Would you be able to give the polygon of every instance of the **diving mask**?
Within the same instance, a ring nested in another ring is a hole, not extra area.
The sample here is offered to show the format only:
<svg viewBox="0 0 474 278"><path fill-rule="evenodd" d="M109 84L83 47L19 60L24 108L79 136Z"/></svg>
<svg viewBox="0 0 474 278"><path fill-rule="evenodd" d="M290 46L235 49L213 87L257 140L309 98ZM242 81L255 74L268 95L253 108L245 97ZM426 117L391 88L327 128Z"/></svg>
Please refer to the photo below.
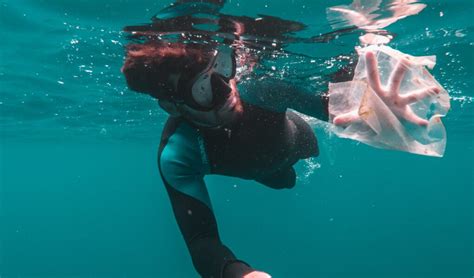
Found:
<svg viewBox="0 0 474 278"><path fill-rule="evenodd" d="M230 79L234 78L236 73L236 62L231 48L223 48L225 49L216 50L212 58L207 67L188 82L179 82L178 91L179 91L185 94L184 101L185 104L195 109L203 111L208 111L217 108L219 105L224 103L231 91L229 83Z"/></svg>

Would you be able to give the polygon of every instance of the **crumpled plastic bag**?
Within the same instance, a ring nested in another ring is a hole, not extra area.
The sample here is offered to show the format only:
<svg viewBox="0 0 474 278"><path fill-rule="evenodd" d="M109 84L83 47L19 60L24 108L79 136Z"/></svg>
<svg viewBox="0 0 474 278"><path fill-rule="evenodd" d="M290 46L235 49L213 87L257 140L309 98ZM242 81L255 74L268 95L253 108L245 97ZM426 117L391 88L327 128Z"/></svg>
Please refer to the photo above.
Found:
<svg viewBox="0 0 474 278"><path fill-rule="evenodd" d="M450 101L448 93L434 78L429 72L427 68L432 69L436 63L436 56L413 57L386 46L377 46L373 45L363 48L358 48L359 60L355 70L354 80L348 82L334 83L329 83L329 105L330 123L336 117L356 110L360 119L345 126L333 126L333 132L340 137L353 139L378 148L398 150L422 155L443 157L446 145L446 131L440 117L445 116L450 108ZM410 62L400 87L400 95L407 94L416 90L435 86L440 88L439 94L429 96L412 103L410 107L416 115L429 121L428 127L417 125L397 116L374 91L369 85L366 66L366 55L367 51L373 52L377 58L381 84L386 86L392 72L400 60L404 58Z"/></svg>

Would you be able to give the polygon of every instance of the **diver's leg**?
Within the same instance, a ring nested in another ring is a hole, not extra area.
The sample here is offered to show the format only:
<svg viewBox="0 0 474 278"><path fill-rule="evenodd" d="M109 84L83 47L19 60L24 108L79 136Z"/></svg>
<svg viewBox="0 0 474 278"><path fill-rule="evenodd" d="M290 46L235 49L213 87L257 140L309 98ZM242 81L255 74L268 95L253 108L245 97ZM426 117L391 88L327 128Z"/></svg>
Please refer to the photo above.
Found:
<svg viewBox="0 0 474 278"><path fill-rule="evenodd" d="M203 177L206 172L206 166L203 161L199 144L197 131L188 125L172 119L167 124L163 133L158 159L160 172L171 201L175 216L192 258L195 268L202 277L227 278L240 278L244 275L254 270L245 263L236 259L233 253L221 241L219 237L216 220L212 209L207 190Z"/></svg>
<svg viewBox="0 0 474 278"><path fill-rule="evenodd" d="M294 136L289 136L295 138L291 153L286 164L270 174L255 179L256 181L261 183L266 186L276 189L293 188L296 182L296 174L293 166L298 160L312 157L316 157L319 155L319 151L317 139L311 127L300 117L295 113L288 111L286 114L287 119L292 123L293 128L288 130L288 132L293 132Z"/></svg>
<svg viewBox="0 0 474 278"><path fill-rule="evenodd" d="M319 151L318 142L312 127L303 119L299 115L289 110L286 114L288 119L292 122L296 128L296 137L294 151L295 149L295 156L299 159L306 159L312 157L316 157L319 155Z"/></svg>
<svg viewBox="0 0 474 278"><path fill-rule="evenodd" d="M296 173L293 167L291 165L290 167L277 171L276 172L266 176L265 177L257 178L255 180L260 183L271 188L276 189L285 189L285 188L289 189L294 187L296 182Z"/></svg>

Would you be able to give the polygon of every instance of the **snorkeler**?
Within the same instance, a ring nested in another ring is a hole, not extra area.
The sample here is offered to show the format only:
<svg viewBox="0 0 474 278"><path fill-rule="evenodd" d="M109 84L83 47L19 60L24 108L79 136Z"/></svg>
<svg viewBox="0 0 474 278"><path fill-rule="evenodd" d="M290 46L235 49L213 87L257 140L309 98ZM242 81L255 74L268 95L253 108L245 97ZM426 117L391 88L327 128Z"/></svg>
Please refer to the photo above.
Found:
<svg viewBox="0 0 474 278"><path fill-rule="evenodd" d="M161 107L170 114L162 135L158 157L159 169L170 198L176 218L188 247L196 270L204 277L243 277L248 274L258 275L248 264L238 259L220 240L214 215L204 180L206 174L218 174L253 179L273 188L290 188L294 186L296 175L292 166L300 159L318 155L316 139L308 125L295 114L283 111L273 111L261 108L241 100L235 79L236 70L235 57L229 48L216 51L178 43L174 44L149 43L149 44L129 46L127 59L123 68L129 87L133 90L147 93L158 99Z"/></svg>
<svg viewBox="0 0 474 278"><path fill-rule="evenodd" d="M296 114L286 110L290 108L327 121L327 96L323 94L311 94L299 92L300 88L278 83L255 82L252 86L238 87L236 75L236 60L235 51L228 47L212 48L191 44L154 42L128 45L126 60L122 70L132 90L149 94L158 100L160 105L170 116L163 131L158 156L159 171L170 198L174 213L192 258L195 268L202 277L270 277L264 273L255 271L249 264L240 260L221 242L211 203L204 180L205 175L216 174L254 180L266 186L277 189L291 188L295 185L296 175L293 166L298 160L317 156L319 152L316 138L310 126ZM370 52L366 54L369 82L374 91L383 93L389 103L396 96L406 67L401 62L393 73L387 90L381 87L375 56ZM406 113L407 103L392 103L391 107L407 120L422 125L428 124L413 113ZM333 119L336 125L344 125L357 120L357 113L349 113ZM419 94L429 94L428 90Z"/></svg>
<svg viewBox="0 0 474 278"><path fill-rule="evenodd" d="M348 132L362 139L354 130L370 117L378 116L376 124L390 130L394 117L426 132L433 124L415 114L410 106L441 92L438 87L425 85L418 90L402 95L400 89L409 64L403 57L389 69L384 71L383 86L376 56L372 50L359 53L365 65L355 76L356 64L350 63L330 76L332 82L340 82L339 91L347 91L349 81L356 77L366 76L368 88L382 101L374 107L363 106L367 110L349 109L330 110L334 103L344 105L353 101L340 100L340 94L332 92L314 92L303 86L277 78L261 77L253 70L259 63L259 58L244 49L240 36L248 38L264 38L256 44L248 41L256 49L277 48L286 42L326 42L355 29L347 28L307 39L291 37L287 34L303 30L305 25L265 15L255 19L243 16L232 16L219 13L224 1L199 1L183 0L155 15L151 24L125 27L125 31L134 42L127 46L127 55L122 71L131 90L151 95L169 115L163 131L158 153L159 171L171 202L175 217L190 253L194 267L201 276L207 278L262 278L271 276L254 269L247 263L239 259L220 239L214 213L204 179L206 175L215 174L253 180L274 189L288 189L295 186L296 174L293 166L298 160L319 156L317 139L312 129L300 116L288 109L343 127L348 127ZM218 41L213 38L214 32L195 28L201 24L214 24L219 32ZM193 17L194 13L208 13L212 17ZM370 100L369 94L364 94L365 100ZM169 41L161 36L171 36ZM362 129L366 137L368 129Z"/></svg>

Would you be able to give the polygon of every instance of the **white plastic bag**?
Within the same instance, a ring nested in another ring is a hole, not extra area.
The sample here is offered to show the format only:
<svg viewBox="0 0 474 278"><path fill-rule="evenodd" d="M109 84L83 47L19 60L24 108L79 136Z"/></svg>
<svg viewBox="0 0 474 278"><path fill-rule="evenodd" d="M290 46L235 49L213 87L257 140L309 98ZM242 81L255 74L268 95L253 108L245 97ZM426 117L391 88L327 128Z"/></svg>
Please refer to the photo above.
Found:
<svg viewBox="0 0 474 278"><path fill-rule="evenodd" d="M353 112L358 114L358 120L351 122L344 126L334 126L333 131L340 137L353 139L378 148L391 149L429 156L443 156L446 144L446 133L445 128L441 121L441 117L445 116L450 107L449 95L428 71L427 67L432 69L436 63L435 56L416 57L405 54L386 46L373 46L358 49L359 58L353 81L338 83L329 83L329 110L331 123L338 116ZM402 59L409 62L408 67L400 86L399 95L403 96L425 88L438 87L439 91L435 94L418 99L406 107L421 118L429 121L428 125L418 125L406 120L397 113L373 90L368 81L366 55L368 51L373 52L377 59L381 84L386 87L392 73Z"/></svg>

